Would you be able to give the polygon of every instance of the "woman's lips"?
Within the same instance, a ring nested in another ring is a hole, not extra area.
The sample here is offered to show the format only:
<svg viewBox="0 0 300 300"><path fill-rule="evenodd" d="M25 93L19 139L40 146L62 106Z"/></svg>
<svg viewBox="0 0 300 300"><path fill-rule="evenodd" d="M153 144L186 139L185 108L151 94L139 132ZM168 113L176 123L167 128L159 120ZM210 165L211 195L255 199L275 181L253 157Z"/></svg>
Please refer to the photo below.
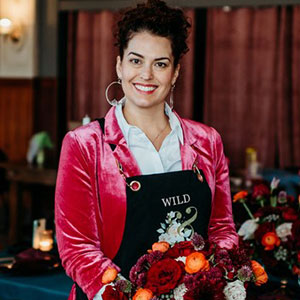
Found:
<svg viewBox="0 0 300 300"><path fill-rule="evenodd" d="M157 88L159 86L153 85L147 85L135 83L136 84L133 84L136 89L137 90L142 93L146 94L150 94L154 92Z"/></svg>

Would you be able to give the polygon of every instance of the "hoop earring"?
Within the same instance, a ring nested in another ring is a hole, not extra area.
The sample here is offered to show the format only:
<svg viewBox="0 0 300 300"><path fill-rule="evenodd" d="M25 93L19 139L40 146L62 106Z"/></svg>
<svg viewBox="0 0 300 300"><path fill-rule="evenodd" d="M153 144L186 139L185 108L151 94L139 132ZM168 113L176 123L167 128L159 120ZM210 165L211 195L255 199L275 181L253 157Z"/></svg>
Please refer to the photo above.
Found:
<svg viewBox="0 0 300 300"><path fill-rule="evenodd" d="M125 98L123 98L120 100L119 101L115 99L111 100L109 99L108 92L111 86L115 84L117 84L121 85L121 81L122 82L120 78L117 79L119 80L111 82L107 87L105 91L105 96L107 101L111 106L115 106L119 104L117 103L121 103L125 102L122 100Z"/></svg>
<svg viewBox="0 0 300 300"><path fill-rule="evenodd" d="M175 84L173 84L171 88L170 98L169 102L171 103L169 104L171 109L172 110L174 106L173 92L175 88Z"/></svg>

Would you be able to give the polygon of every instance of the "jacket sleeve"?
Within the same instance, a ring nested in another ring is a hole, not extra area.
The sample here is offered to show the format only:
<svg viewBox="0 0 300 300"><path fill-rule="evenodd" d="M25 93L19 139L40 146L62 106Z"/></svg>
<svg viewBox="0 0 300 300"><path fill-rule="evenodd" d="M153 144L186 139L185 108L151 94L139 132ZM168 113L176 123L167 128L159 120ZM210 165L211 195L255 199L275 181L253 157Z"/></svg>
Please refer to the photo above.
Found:
<svg viewBox="0 0 300 300"><path fill-rule="evenodd" d="M112 261L104 255L101 249L99 229L101 225L100 221L99 202L96 185L96 163L91 159L92 155L88 152L87 148L81 145L75 132L69 132L64 139L61 152L59 167L56 186L55 203L55 209L56 231L58 247L63 266L68 274L82 289L87 294L88 299L92 299L102 286L101 280L102 274L109 266L114 267L119 271L118 267L114 265Z"/></svg>
<svg viewBox="0 0 300 300"><path fill-rule="evenodd" d="M235 225L233 221L232 210L232 205L229 180L229 175L228 166L224 154L222 141L220 136L213 128L213 132L215 136L214 143L214 147L215 177L215 189L213 194L212 205L212 209L208 232L209 240L216 243L221 247L230 248L235 244L236 246L238 243L238 236L236 232Z"/></svg>

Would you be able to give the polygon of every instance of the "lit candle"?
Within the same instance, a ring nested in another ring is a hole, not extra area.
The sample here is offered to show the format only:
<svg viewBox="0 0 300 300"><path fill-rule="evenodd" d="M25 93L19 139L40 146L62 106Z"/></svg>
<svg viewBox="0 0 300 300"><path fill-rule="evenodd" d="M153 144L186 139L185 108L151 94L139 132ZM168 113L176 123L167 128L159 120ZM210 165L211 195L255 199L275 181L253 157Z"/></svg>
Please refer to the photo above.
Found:
<svg viewBox="0 0 300 300"><path fill-rule="evenodd" d="M41 235L39 245L39 249L42 251L50 251L53 247L53 241L52 234L52 230L44 230Z"/></svg>

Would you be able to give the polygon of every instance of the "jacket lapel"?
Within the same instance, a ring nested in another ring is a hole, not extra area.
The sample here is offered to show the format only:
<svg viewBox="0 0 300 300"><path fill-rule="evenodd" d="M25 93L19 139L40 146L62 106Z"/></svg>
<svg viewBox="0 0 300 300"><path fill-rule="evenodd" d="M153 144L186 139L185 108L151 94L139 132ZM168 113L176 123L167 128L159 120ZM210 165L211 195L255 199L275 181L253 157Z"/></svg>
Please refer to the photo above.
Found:
<svg viewBox="0 0 300 300"><path fill-rule="evenodd" d="M108 112L105 117L105 125L104 129L105 133L104 138L105 142L116 145L116 147L113 152L113 154L116 159L122 166L124 173L126 177L141 175L141 172L137 163L131 151L130 151L122 132L118 124L117 120L115 116L115 107L112 107Z"/></svg>
<svg viewBox="0 0 300 300"><path fill-rule="evenodd" d="M191 134L191 130L186 125L178 114L174 111L173 111L177 117L180 122L182 130L183 130L183 139L184 143L180 145L181 156L182 164L182 170L191 170L193 166L197 157L197 153L194 148L194 145L196 141L195 136Z"/></svg>

